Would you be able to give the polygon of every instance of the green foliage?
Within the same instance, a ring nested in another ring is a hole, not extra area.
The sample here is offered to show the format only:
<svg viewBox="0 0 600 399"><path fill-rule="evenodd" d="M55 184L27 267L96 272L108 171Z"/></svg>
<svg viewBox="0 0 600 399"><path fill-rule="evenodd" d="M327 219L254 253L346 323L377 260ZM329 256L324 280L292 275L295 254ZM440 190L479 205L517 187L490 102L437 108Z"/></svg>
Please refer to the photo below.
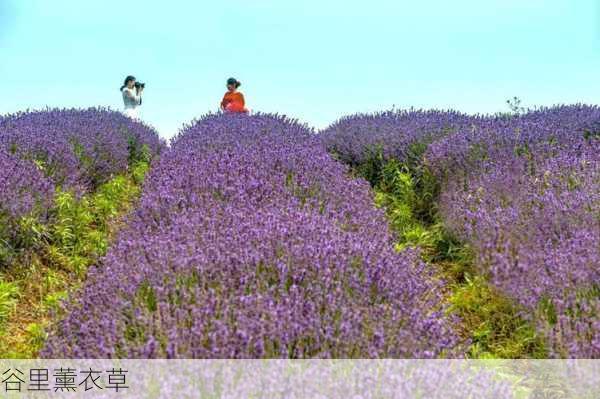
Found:
<svg viewBox="0 0 600 399"><path fill-rule="evenodd" d="M14 310L16 306L18 297L20 292L18 287L15 283L7 282L0 280L0 329L2 325Z"/></svg>
<svg viewBox="0 0 600 399"><path fill-rule="evenodd" d="M460 241L456 236L446 229L442 221L430 226L429 230L434 231L436 239L435 244L435 255L432 259L433 262L443 263L445 274L454 281L465 282L465 274L474 274L475 255L472 249L466 244Z"/></svg>
<svg viewBox="0 0 600 399"><path fill-rule="evenodd" d="M55 223L51 226L52 236L52 246L48 252L54 262L67 269L79 273L84 272L85 266L79 258L80 255L87 253L90 245L87 239L87 234L93 225L94 219L89 199L85 197L78 199L70 192L58 192L55 201Z"/></svg>
<svg viewBox="0 0 600 399"><path fill-rule="evenodd" d="M417 196L414 178L409 167L401 164L397 161L393 160L387 163L382 167L379 182L379 187L386 192L387 192L394 196L399 200L413 205L417 200Z"/></svg>
<svg viewBox="0 0 600 399"><path fill-rule="evenodd" d="M96 222L100 224L102 229L105 230L107 222L115 218L122 209L122 205L129 202L139 194L139 188L132 182L130 178L123 176L118 176L100 187L91 199L91 205ZM147 170L142 166L138 171L139 177L143 176L143 171Z"/></svg>
<svg viewBox="0 0 600 399"><path fill-rule="evenodd" d="M429 230L420 224L416 224L411 228L403 232L400 242L396 244L396 250L401 251L408 247L417 247L421 249L423 258L428 261L431 261L435 253L434 251L438 238L435 234L436 233Z"/></svg>
<svg viewBox="0 0 600 399"><path fill-rule="evenodd" d="M77 252L78 237L82 235L94 219L90 210L89 199L85 197L78 200L71 192L57 192L55 199L55 217L56 221L52 227L52 232L53 242L66 251L71 252Z"/></svg>
<svg viewBox="0 0 600 399"><path fill-rule="evenodd" d="M365 161L355 166L356 172L370 183L375 188L381 179L381 172L386 162L383 153L383 145L376 145L365 150L367 156Z"/></svg>
<svg viewBox="0 0 600 399"><path fill-rule="evenodd" d="M48 236L48 229L33 212L16 220L10 218L6 215L0 212L0 266L7 266L29 252L40 248L47 242Z"/></svg>
<svg viewBox="0 0 600 399"><path fill-rule="evenodd" d="M152 286L147 282L145 282L140 285L137 292L137 295L144 307L145 307L151 312L155 312L157 309L157 300L156 295Z"/></svg>
<svg viewBox="0 0 600 399"><path fill-rule="evenodd" d="M597 130L586 130L583 132L583 136L587 141L600 140L600 128Z"/></svg>
<svg viewBox="0 0 600 399"><path fill-rule="evenodd" d="M147 173L149 169L150 163L145 161L141 161L143 162L137 162L132 166L131 171L131 175L135 184L139 186L143 183L145 176Z"/></svg>
<svg viewBox="0 0 600 399"><path fill-rule="evenodd" d="M57 288L62 286L63 283L62 278L57 272L51 269L45 271L42 283L42 288L43 292L54 292Z"/></svg>
<svg viewBox="0 0 600 399"><path fill-rule="evenodd" d="M473 358L546 358L547 352L542 340L530 324L517 315L515 304L490 286L482 276L472 277L466 274L466 282L453 286L453 293L450 299L451 306L450 311L456 314L461 318L464 329L468 332L472 342L468 355Z"/></svg>
<svg viewBox="0 0 600 399"><path fill-rule="evenodd" d="M145 144L141 145L136 138L132 136L128 136L128 146L129 156L128 161L129 165L133 165L137 163L144 163L149 164L152 158L152 152L149 147Z"/></svg>
<svg viewBox="0 0 600 399"><path fill-rule="evenodd" d="M402 164L395 160L391 160L382 167L378 180L375 199L376 205L385 208L388 218L393 229L398 235L397 249L401 250L407 247L419 247L427 260L431 261L438 257L440 253L445 254L439 250L448 239L441 223L432 223L437 217L434 205L438 190L438 186L430 173L424 168ZM422 154L425 149L421 146L415 146L414 154Z"/></svg>
<svg viewBox="0 0 600 399"><path fill-rule="evenodd" d="M373 187L382 192L396 198L395 202L401 201L409 205L415 218L421 219L427 223L436 222L437 212L436 200L439 194L439 183L427 166L423 164L422 159L427 147L426 142L418 142L412 144L407 152L407 159L403 162L393 159L385 162L381 151L373 153L364 166L360 166L356 169L359 175L369 181Z"/></svg>
<svg viewBox="0 0 600 399"><path fill-rule="evenodd" d="M414 208L416 197L412 176L408 173L397 170L393 173L388 171L386 180L385 178L380 186L386 185L376 190L375 201L377 206L385 208L390 223L393 229L398 235L399 244L398 245L399 249L409 246L417 246L421 243L423 228L415 215Z"/></svg>
<svg viewBox="0 0 600 399"><path fill-rule="evenodd" d="M82 144L78 141L76 137L71 137L71 144L73 147L73 151L76 156L80 162L80 164L84 169L89 171L93 166L93 159L86 153L85 149Z"/></svg>
<svg viewBox="0 0 600 399"><path fill-rule="evenodd" d="M8 238L8 233L4 230L8 230L8 224L6 223L3 224L2 219L0 214L0 267L4 265L10 264L15 254L15 251Z"/></svg>
<svg viewBox="0 0 600 399"><path fill-rule="evenodd" d="M48 236L47 226L39 221L38 218L31 216L23 217L19 220L19 226L20 238L21 242L24 247L37 247L43 243L44 243Z"/></svg>
<svg viewBox="0 0 600 399"><path fill-rule="evenodd" d="M538 306L539 308L538 310L541 314L541 318L547 321L550 325L554 326L557 322L557 316L554 304L549 297L543 297Z"/></svg>
<svg viewBox="0 0 600 399"><path fill-rule="evenodd" d="M59 173L56 173L60 170L59 162L52 162L48 158L48 154L43 151L37 152L30 152L23 154L19 154L22 159L31 161L44 175L54 181L55 184L60 185L64 183L65 176L61 178Z"/></svg>
<svg viewBox="0 0 600 399"><path fill-rule="evenodd" d="M43 325L39 323L30 323L26 328L27 339L27 343L28 349L35 353L41 350L46 339L48 334L45 330Z"/></svg>
<svg viewBox="0 0 600 399"><path fill-rule="evenodd" d="M46 253L53 263L77 273L83 273L91 263L106 253L108 243L110 223L124 211L139 194L139 186L148 168L148 164L141 162L134 165L132 169L132 176L116 176L111 180L99 186L93 194L77 198L70 192L58 192L55 199L54 222L50 228L51 244L47 248Z"/></svg>

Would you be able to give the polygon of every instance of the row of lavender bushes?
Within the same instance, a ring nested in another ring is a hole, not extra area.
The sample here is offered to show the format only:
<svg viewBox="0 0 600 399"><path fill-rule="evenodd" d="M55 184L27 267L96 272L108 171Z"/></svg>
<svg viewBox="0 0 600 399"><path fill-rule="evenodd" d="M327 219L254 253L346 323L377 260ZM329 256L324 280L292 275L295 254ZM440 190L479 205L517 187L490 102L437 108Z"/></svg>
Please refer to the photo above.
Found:
<svg viewBox="0 0 600 399"><path fill-rule="evenodd" d="M164 146L155 130L120 113L101 108L90 108L85 110L73 109L51 109L39 111L25 112L4 116L0 121L0 148L19 158L34 162L55 184L67 188L82 190L90 190L105 182L115 175L127 170L129 163L145 147L152 154L158 154Z"/></svg>
<svg viewBox="0 0 600 399"><path fill-rule="evenodd" d="M447 317L442 298L444 287L413 249L396 253L383 211L374 207L371 189L365 180L349 178L347 167L333 160L310 129L292 120L274 115L208 115L185 127L149 173L138 209L132 214L99 267L90 269L84 288L66 304L67 315L52 332L42 355L46 357L104 358L209 358L422 357L461 356L463 347L451 326L457 321Z"/></svg>
<svg viewBox="0 0 600 399"><path fill-rule="evenodd" d="M91 108L86 110L66 110L52 109L7 115L0 117L0 265L9 263L14 255L26 250L31 243L31 235L37 231L36 226L52 223L54 199L58 191L70 191L79 196L92 191L116 175L126 173L133 160L142 156L155 157L165 146L154 129L130 119L120 113L98 108Z"/></svg>
<svg viewBox="0 0 600 399"><path fill-rule="evenodd" d="M600 109L594 106L572 105L530 111L522 115L468 116L452 112L423 111L393 112L344 118L323 132L322 137L326 147L341 159L356 167L372 161L374 154L380 157L380 164L393 158L405 162L413 162L411 149L420 148L420 166L434 175L440 191L435 203L441 218L449 229L474 248L477 254L476 267L494 285L521 305L525 316L534 323L547 342L551 357L600 357L600 119Z"/></svg>

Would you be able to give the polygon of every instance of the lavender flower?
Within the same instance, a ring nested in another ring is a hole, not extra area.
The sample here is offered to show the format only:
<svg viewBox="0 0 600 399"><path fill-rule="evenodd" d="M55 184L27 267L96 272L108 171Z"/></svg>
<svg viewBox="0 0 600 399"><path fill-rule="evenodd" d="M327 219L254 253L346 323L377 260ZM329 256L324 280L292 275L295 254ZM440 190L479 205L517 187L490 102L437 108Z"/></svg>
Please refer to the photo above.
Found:
<svg viewBox="0 0 600 399"><path fill-rule="evenodd" d="M126 171L131 156L145 146L151 156L158 154L164 146L154 130L119 113L103 109L90 108L86 110L65 110L53 109L8 115L0 119L0 148L21 158L35 162L54 183L65 188L85 189L93 188L111 178L111 176Z"/></svg>
<svg viewBox="0 0 600 399"><path fill-rule="evenodd" d="M368 160L374 146L380 146L385 159L395 158L404 162L410 161L410 147L422 143L429 144L420 164L427 167L436 177L442 188L437 204L444 223L476 250L479 270L497 287L518 302L547 339L553 357L600 357L600 300L597 293L600 282L600 141L600 108L580 104L540 109L521 116L466 116L451 112L394 112L345 118L322 133L323 144L341 159L353 165L358 165Z"/></svg>
<svg viewBox="0 0 600 399"><path fill-rule="evenodd" d="M383 212L373 206L372 194L366 181L348 178L347 169L328 155L317 138L307 127L279 116L209 115L186 127L148 175L139 208L132 216L101 264L90 270L87 282L79 294L66 306L68 315L51 334L42 355L46 357L216 358L403 357L460 356L459 342L442 303L442 285L412 249L397 254Z"/></svg>

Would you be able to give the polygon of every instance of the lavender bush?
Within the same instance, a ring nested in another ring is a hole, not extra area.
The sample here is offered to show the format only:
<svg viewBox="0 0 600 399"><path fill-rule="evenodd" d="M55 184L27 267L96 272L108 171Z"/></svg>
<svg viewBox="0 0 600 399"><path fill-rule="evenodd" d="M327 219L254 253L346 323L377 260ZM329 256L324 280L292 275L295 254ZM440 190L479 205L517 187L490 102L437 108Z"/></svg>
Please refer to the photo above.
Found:
<svg viewBox="0 0 600 399"><path fill-rule="evenodd" d="M479 268L489 276L491 282L520 303L548 339L553 356L567 357L600 357L600 301L598 293L600 276L600 142L596 137L600 120L600 109L593 107L572 106L536 111L510 121L491 120L474 129L440 141L430 146L426 159L445 186L439 200L441 212L448 225L477 249Z"/></svg>
<svg viewBox="0 0 600 399"><path fill-rule="evenodd" d="M25 218L32 223L45 223L48 215L47 210L51 204L54 192L54 186L35 166L19 159L0 149L0 266L8 262L17 249L25 244L19 233L21 223Z"/></svg>
<svg viewBox="0 0 600 399"><path fill-rule="evenodd" d="M92 191L101 184L111 179L113 175L125 173L134 162L156 156L165 145L153 129L130 119L119 113L101 109L82 110L51 110L21 113L0 117L0 265L11 263L15 256L29 255L50 239L49 235L59 218L55 208L55 192L71 191L80 194ZM20 263L27 265L30 261L23 257ZM78 220L68 220L74 224Z"/></svg>
<svg viewBox="0 0 600 399"><path fill-rule="evenodd" d="M83 290L66 306L67 316L52 333L42 354L46 357L219 358L275 357L282 358L333 357L428 357L461 355L458 342L441 302L443 287L413 249L396 254L383 212L375 208L367 182L348 178L346 167L332 160L308 128L280 116L209 115L185 128L149 174L139 209L133 214L100 266L91 270Z"/></svg>
<svg viewBox="0 0 600 399"><path fill-rule="evenodd" d="M448 135L472 125L478 118L452 111L438 111L411 110L407 111L390 111L373 114L360 114L342 118L331 126L320 133L323 142L327 149L335 154L343 161L353 166L357 166L369 161L379 150L385 160L394 159L404 161L415 155L411 150L415 150L415 146L419 146Z"/></svg>
<svg viewBox="0 0 600 399"><path fill-rule="evenodd" d="M50 180L43 176L42 172L32 164L21 160L10 154L0 149L0 213L6 217L16 220L37 211L42 211L51 204L54 187Z"/></svg>
<svg viewBox="0 0 600 399"><path fill-rule="evenodd" d="M52 109L7 115L0 120L0 148L21 158L35 162L54 183L64 188L85 189L93 188L106 181L113 175L126 171L130 160L145 148L149 155L157 155L164 146L155 131L147 126L132 120L120 113L100 108L91 108L84 110L68 110Z"/></svg>
<svg viewBox="0 0 600 399"><path fill-rule="evenodd" d="M429 144L421 162L436 178L442 189L437 202L442 219L449 228L476 249L478 269L497 287L520 303L527 311L525 316L534 321L547 338L553 356L600 357L600 305L598 292L600 280L600 226L598 216L600 212L600 108L591 106L573 105L536 110L523 115L483 116L468 117L451 112L393 112L370 116L361 115L344 119L323 132L325 147L339 154L340 159L355 165L367 162L373 156L372 145L379 145L385 158L394 158L404 162L410 161L406 151L417 143Z"/></svg>

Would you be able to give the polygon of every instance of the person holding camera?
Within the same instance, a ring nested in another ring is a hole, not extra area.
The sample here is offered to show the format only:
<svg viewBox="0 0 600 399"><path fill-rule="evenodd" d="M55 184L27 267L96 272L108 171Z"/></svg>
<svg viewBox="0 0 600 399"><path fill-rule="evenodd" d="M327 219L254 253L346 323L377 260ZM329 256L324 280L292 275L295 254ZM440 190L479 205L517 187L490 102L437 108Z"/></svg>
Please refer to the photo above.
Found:
<svg viewBox="0 0 600 399"><path fill-rule="evenodd" d="M138 109L142 102L142 93L146 84L137 82L135 77L130 75L131 76L127 76L121 89L122 94L124 103L124 113L128 116L134 119L139 119Z"/></svg>

